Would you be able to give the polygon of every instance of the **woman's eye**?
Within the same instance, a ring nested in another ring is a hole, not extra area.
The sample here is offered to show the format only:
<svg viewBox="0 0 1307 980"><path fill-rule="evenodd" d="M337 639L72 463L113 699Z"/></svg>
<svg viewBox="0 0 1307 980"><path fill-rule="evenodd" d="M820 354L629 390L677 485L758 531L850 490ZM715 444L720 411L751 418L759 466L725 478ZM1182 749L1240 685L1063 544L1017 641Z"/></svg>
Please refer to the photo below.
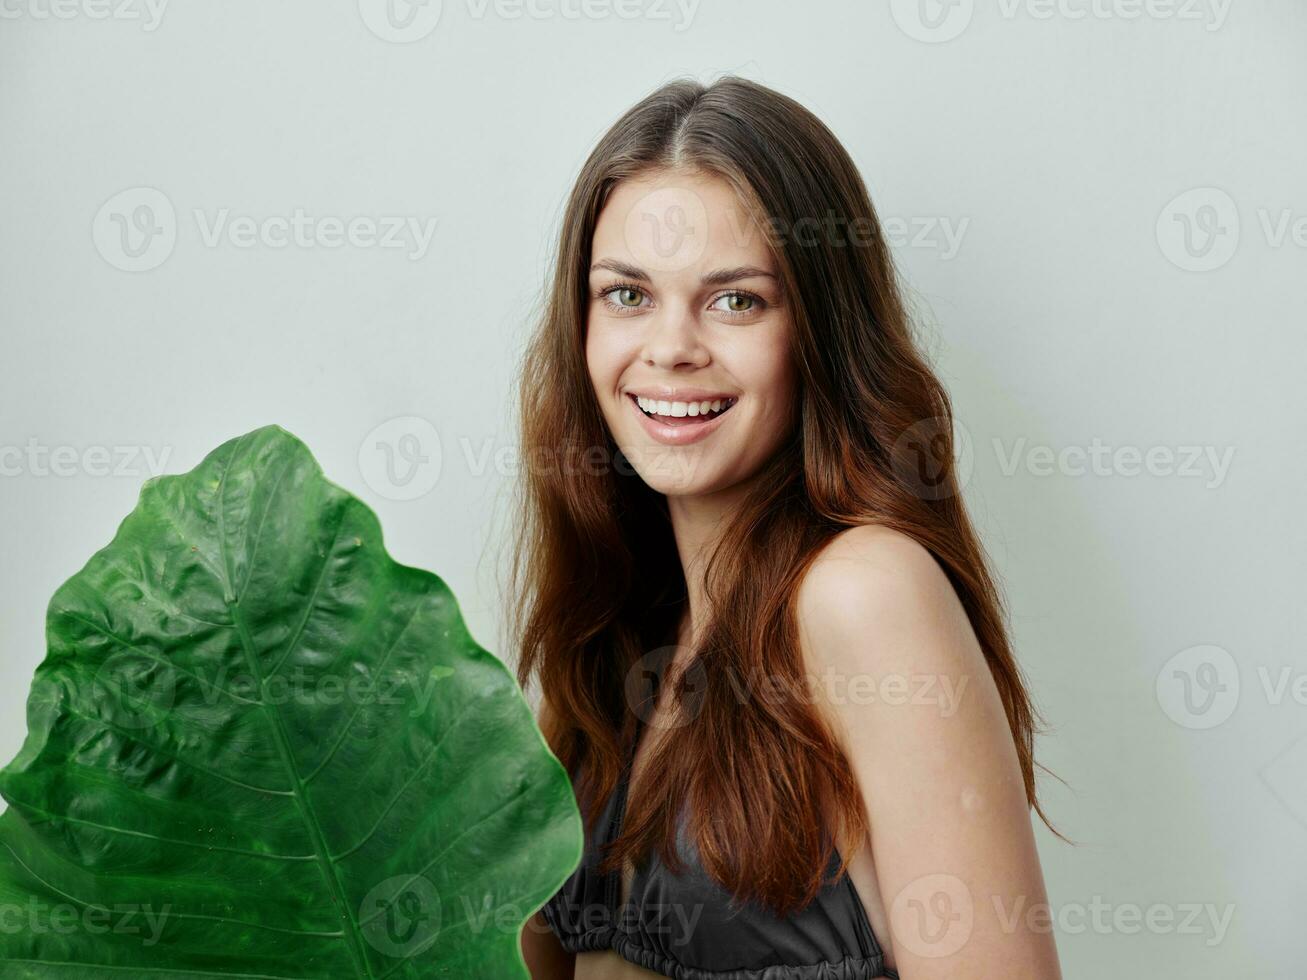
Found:
<svg viewBox="0 0 1307 980"><path fill-rule="evenodd" d="M642 290L630 287L616 287L604 293L606 297L616 297L615 305L623 308L632 309L640 308L646 295Z"/></svg>
<svg viewBox="0 0 1307 980"><path fill-rule="evenodd" d="M742 314L755 311L758 301L756 297L746 293L735 292L722 295L714 302L713 307L734 314ZM725 307L718 306L723 302L727 303Z"/></svg>
<svg viewBox="0 0 1307 980"><path fill-rule="evenodd" d="M627 286L613 286L602 291L599 295L610 309L617 312L634 312L648 305L649 296L643 289L633 285ZM767 305L763 300L751 293L736 291L722 294L711 304L710 308L725 313L729 316L743 316L761 311Z"/></svg>

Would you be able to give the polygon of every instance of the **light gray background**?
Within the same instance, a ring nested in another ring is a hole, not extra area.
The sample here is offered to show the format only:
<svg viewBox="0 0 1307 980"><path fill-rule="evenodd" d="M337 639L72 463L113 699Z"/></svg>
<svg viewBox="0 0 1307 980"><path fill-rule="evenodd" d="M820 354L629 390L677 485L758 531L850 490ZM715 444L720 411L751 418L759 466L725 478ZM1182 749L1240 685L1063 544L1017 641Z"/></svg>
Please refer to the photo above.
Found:
<svg viewBox="0 0 1307 980"><path fill-rule="evenodd" d="M1074 849L1037 827L1066 977L1301 977L1307 900L1307 641L1300 601L1307 570L1303 282L1307 259L1306 8L1299 0L1156 3L1104 0L794 4L777 0L614 3L542 0L531 8L446 0L439 20L389 39L383 9L369 1L176 3L155 23L143 0L71 0L52 17L51 0L4 0L0 29L0 327L5 371L0 403L0 705L0 757L20 748L28 680L43 655L43 613L51 592L112 536L152 468L138 455L125 476L103 475L94 446L167 452L164 471L183 472L223 440L274 421L306 440L328 473L377 509L396 558L436 570L455 588L475 637L500 650L499 592L514 448L510 385L568 185L595 139L629 105L668 77L736 71L792 94L829 122L863 170L882 218L907 228L895 249L971 447L967 496L1009 596L1017 648L1052 730L1039 757L1070 785L1043 779L1044 800ZM297 207L315 219L400 216L437 223L428 250L204 240L215 219L292 217ZM173 207L175 242L154 238L156 267L132 272L112 218L149 201L133 188L153 188ZM387 476L377 444L420 448L428 463ZM1121 454L1086 472L1075 454L1099 444ZM1222 936L1206 918L1230 904L1234 915ZM28 450L63 453L58 473Z"/></svg>

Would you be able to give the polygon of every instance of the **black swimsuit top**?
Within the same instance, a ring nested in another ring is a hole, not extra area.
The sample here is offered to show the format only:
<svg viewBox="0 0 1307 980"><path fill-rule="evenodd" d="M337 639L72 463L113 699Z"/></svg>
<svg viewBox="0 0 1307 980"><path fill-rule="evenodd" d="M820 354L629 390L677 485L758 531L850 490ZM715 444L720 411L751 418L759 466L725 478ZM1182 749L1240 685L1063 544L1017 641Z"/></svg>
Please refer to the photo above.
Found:
<svg viewBox="0 0 1307 980"><path fill-rule="evenodd" d="M630 962L676 980L870 980L884 976L898 980L898 972L884 967L884 956L849 874L823 887L808 906L787 918L778 918L754 902L739 903L703 870L683 817L679 825L677 848L687 867L683 875L672 875L653 852L644 868L635 869L627 905L619 912L621 871L601 875L595 870L602 855L600 847L616 837L625 808L632 756L596 824L599 840L587 833L580 866L540 911L564 948L572 953L611 949ZM841 857L836 849L824 875L829 880L838 868ZM638 715L635 744L640 744Z"/></svg>

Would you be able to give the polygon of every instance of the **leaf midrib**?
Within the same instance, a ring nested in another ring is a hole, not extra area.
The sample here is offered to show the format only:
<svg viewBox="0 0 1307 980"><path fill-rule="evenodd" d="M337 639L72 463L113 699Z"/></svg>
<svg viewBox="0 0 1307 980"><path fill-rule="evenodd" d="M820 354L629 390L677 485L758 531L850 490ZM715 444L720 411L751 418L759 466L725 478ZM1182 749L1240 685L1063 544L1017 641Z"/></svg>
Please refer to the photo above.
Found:
<svg viewBox="0 0 1307 980"><path fill-rule="evenodd" d="M374 976L365 950L359 925L352 916L320 823L307 798L306 787L299 774L279 707L269 699L264 675L259 666L252 638L241 612L241 596L235 591L225 528L225 485L233 462L240 450L240 438L225 463L217 494L217 515L224 597L241 643L242 651L252 675L257 679L262 701L261 709L268 718L280 758L291 781L294 798L311 841L319 867L333 900L347 928L343 936L361 978L373 980ZM323 575L319 575L318 582L308 600L300 628L290 642L278 665L290 656L315 603ZM338 522L323 565L330 562L340 527ZM251 574L255 555L246 556L250 564L246 575ZM274 501L271 495L266 506L270 511Z"/></svg>

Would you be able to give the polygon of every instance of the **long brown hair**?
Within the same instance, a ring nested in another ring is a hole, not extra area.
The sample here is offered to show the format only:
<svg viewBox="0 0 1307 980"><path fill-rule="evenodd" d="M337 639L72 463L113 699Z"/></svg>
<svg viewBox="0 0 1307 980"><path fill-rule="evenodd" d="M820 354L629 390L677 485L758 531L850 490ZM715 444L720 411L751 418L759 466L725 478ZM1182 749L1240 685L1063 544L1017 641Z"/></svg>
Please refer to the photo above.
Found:
<svg viewBox="0 0 1307 980"><path fill-rule="evenodd" d="M823 813L817 801L829 800L850 846L841 846L841 874L868 830L856 780L834 733L806 698L739 698L739 679L765 675L801 690L805 680L793 607L802 575L825 544L845 528L874 522L908 534L933 553L959 595L997 685L1016 745L1029 803L1048 824L1036 796L1033 739L1042 726L1009 645L1002 602L964 507L955 471L950 398L917 348L890 256L865 185L849 156L827 127L799 103L760 84L728 75L707 86L690 79L669 82L632 107L604 135L581 168L562 217L555 268L540 322L521 363L519 422L526 466L512 573L514 646L519 650L518 679L525 690L533 677L541 684L541 727L553 752L573 776L588 828L621 774L635 735L635 703L628 686L680 618L688 594L664 499L635 474L610 437L587 372L584 345L592 232L609 193L618 181L661 168L687 168L726 179L755 218L775 230L813 228L835 215L846 232L864 234L860 245L829 235L775 234L772 241L792 318L798 394L789 438L759 472L704 569L712 618L670 692L680 703L694 674L694 717L660 734L644 777L633 789L620 833L606 853L605 871L656 849L673 874L684 868L673 844L683 805L705 871L741 900L757 899L782 916L813 901L831 856L820 821L791 819L794 813Z"/></svg>

